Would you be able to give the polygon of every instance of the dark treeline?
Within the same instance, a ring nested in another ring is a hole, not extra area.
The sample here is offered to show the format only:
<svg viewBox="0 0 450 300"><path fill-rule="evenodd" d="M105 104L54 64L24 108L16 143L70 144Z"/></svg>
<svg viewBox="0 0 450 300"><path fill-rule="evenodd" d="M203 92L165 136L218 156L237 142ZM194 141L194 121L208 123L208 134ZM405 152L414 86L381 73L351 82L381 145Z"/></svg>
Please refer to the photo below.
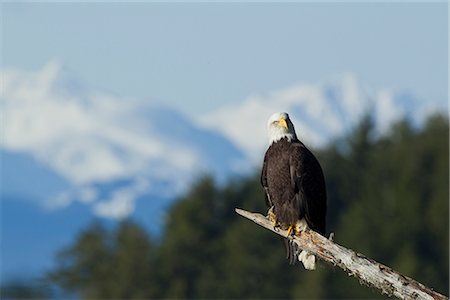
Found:
<svg viewBox="0 0 450 300"><path fill-rule="evenodd" d="M69 293L90 299L209 298L383 298L377 291L363 286L340 270L321 262L316 271L305 271L300 263L291 267L286 260L282 241L278 237L235 214L234 207L261 212L266 212L263 192L257 174L250 178L239 178L219 188L211 177L200 179L168 212L166 226L161 240L156 241L139 225L130 221L124 221L114 229L107 229L96 221L77 236L72 245L60 252L57 257L58 265L46 278ZM368 117L346 138L321 151L315 151L324 169L328 192L328 232L335 232L335 242L362 253L403 273L448 296L449 234L449 130L447 118L440 116L430 117L423 129L415 130L405 121L397 123L386 136L374 138L372 123Z"/></svg>

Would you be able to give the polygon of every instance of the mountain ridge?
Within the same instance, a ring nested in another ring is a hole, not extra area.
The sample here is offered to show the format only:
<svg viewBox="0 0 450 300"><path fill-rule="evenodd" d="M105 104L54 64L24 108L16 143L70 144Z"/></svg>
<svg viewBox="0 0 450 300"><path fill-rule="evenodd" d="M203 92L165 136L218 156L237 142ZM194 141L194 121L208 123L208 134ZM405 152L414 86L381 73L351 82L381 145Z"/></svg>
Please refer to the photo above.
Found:
<svg viewBox="0 0 450 300"><path fill-rule="evenodd" d="M51 62L40 70L33 72L14 70L3 71L1 76L5 78L4 92L0 100L0 106L5 116L5 136L0 142L0 149L14 153L26 155L59 176L71 186L66 191L45 200L47 207L63 208L76 201L93 206L93 213L101 216L120 219L132 213L136 199L146 194L158 192L170 198L185 190L196 176L209 172L223 180L238 169L235 167L245 163L245 157L239 148L214 130L199 127L180 112L172 108L153 105L146 101L123 98L91 88L76 79L59 63ZM107 205L108 199L98 197L101 186L129 179L129 186L120 188L109 195L111 204ZM154 190L162 184L166 190ZM85 195L84 199L80 199L80 195Z"/></svg>
<svg viewBox="0 0 450 300"><path fill-rule="evenodd" d="M371 115L374 120L377 135L386 134L392 124L404 118L408 119L416 126L421 126L426 118L432 113L442 109L438 104L418 100L413 94L402 91L390 91L385 89L375 90L362 83L351 72L316 84L306 83L299 83L270 93L251 96L239 103L218 108L198 120L199 124L207 128L214 128L223 134L236 144L240 146L255 165L267 145L266 128L266 122L272 113L279 111L284 111L289 113L297 132L298 137L307 144L314 147L323 147L337 138L346 134L367 114Z"/></svg>
<svg viewBox="0 0 450 300"><path fill-rule="evenodd" d="M172 107L151 104L150 101L131 99L93 88L75 77L58 62L53 61L38 71L2 70L0 75L5 80L0 97L0 109L3 113L4 138L0 139L0 155L2 166L0 192L2 204L2 224L3 242L10 245L2 254L2 260L12 262L2 267L2 273L15 274L20 268L12 263L21 261L25 264L35 262L33 254L14 251L14 246L25 249L40 240L36 230L46 233L48 246L39 248L41 259L33 268L40 270L49 265L55 251L61 248L67 236L74 234L92 218L115 222L131 217L143 223L156 236L165 223L165 211L200 175L211 174L220 182L258 169L267 144L266 121L271 114L277 111L289 112L300 138L309 146L320 148L352 129L367 112L376 120L378 134L384 134L393 122L406 117L419 126L428 115L443 108L415 98L413 94L370 89L351 74L315 84L300 83L265 94L249 96L238 104L223 106L192 119Z"/></svg>

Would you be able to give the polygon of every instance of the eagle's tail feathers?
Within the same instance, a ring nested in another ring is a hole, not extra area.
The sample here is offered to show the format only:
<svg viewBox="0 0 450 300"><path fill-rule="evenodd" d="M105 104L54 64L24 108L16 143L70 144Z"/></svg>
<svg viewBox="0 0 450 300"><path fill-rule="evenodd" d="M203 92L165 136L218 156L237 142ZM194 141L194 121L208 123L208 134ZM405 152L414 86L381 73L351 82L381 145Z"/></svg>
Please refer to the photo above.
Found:
<svg viewBox="0 0 450 300"><path fill-rule="evenodd" d="M298 248L296 244L294 243L292 239L287 238L286 240L285 238L286 259L288 260L290 265L294 265L296 263L299 249Z"/></svg>
<svg viewBox="0 0 450 300"><path fill-rule="evenodd" d="M316 268L316 258L314 255L307 251L302 251L298 246L293 240L294 239L287 238L285 241L286 254L286 258L289 262L290 265L295 265L296 261L301 261L306 270L315 270Z"/></svg>

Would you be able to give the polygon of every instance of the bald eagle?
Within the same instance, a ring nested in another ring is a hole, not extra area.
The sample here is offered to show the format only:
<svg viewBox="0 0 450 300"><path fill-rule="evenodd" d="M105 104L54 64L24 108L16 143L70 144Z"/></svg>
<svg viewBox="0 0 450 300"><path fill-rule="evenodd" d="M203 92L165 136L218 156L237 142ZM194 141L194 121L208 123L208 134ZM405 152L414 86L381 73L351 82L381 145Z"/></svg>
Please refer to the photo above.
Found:
<svg viewBox="0 0 450 300"><path fill-rule="evenodd" d="M308 228L324 235L326 224L326 187L322 169L317 159L312 153L297 137L294 127L287 113L275 113L269 118L268 125L269 145L264 158L261 176L261 182L266 194L266 202L269 208L268 217L274 222L274 226L279 226L288 231L288 235L297 233ZM305 268L311 270L315 269L315 257L309 253L304 251L299 252L292 243L286 242L287 257L292 265L297 259L302 262Z"/></svg>

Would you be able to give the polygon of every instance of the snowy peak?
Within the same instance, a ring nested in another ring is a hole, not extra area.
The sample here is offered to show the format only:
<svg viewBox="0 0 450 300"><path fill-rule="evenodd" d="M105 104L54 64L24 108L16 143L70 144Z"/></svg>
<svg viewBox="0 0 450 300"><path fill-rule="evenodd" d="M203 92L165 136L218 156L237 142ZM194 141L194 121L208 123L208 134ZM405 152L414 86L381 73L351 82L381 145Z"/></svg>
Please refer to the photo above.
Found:
<svg viewBox="0 0 450 300"><path fill-rule="evenodd" d="M437 111L438 107L419 101L407 93L398 93L385 90L375 90L363 84L352 73L347 73L340 76L335 76L328 80L317 84L301 83L263 95L249 97L239 104L222 107L203 117L200 122L203 126L217 129L246 151L247 156L256 164L267 145L266 124L268 117L273 113L279 111L288 112L295 126L298 137L306 143L316 147L322 147L336 138L345 134L355 126L365 114L369 113L373 116L378 134L382 134L386 132L392 123L404 117L408 117L414 124L419 124L432 112Z"/></svg>
<svg viewBox="0 0 450 300"><path fill-rule="evenodd" d="M74 77L68 69L58 60L53 60L45 64L39 71L26 71L14 69L8 69L1 72L4 85L4 91L10 95L12 94L17 102L39 101L42 97L46 97L50 95L54 98L59 98L60 101L66 100L70 100L72 95L76 94L78 96L82 95L87 89L87 87ZM33 91L33 95L29 94Z"/></svg>
<svg viewBox="0 0 450 300"><path fill-rule="evenodd" d="M18 70L3 70L1 76L5 80L0 101L0 107L4 115L4 138L0 140L0 148L11 153L20 153L28 155L38 163L61 177L72 186L52 199L46 199L46 204L55 207L64 207L76 200L92 207L95 214L121 218L132 213L136 199L146 194L163 194L170 197L187 187L196 176L208 172L224 178L235 171L235 167L246 161L243 153L227 139L219 133L206 128L200 128L189 119L173 109L153 106L144 101L124 98L88 87L75 78L60 64L53 61L34 73ZM110 186L109 193L99 193L105 185ZM110 184L127 181L126 185ZM159 190L163 187L171 192Z"/></svg>

